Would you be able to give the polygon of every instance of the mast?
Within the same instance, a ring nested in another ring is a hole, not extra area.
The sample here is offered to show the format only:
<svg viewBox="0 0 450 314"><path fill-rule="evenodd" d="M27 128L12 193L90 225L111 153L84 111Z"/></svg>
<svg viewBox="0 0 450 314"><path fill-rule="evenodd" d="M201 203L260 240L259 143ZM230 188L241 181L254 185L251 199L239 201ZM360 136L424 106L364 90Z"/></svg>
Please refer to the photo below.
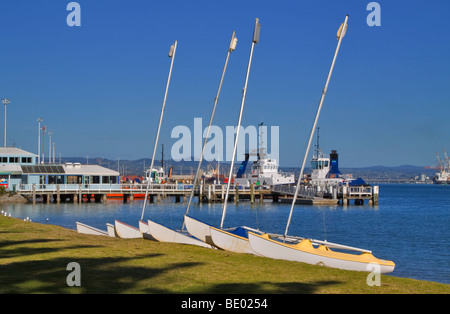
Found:
<svg viewBox="0 0 450 314"><path fill-rule="evenodd" d="M170 50L168 55L171 59L171 63L165 92L164 98L161 110L160 118L156 136L154 148L150 167L150 175L147 184L145 196L144 201L143 208L141 216L141 221L143 218L145 209L148 196L149 189L151 176L151 172L153 168L154 161L160 132L163 117L168 91L173 65L175 57L175 54L177 46L177 41L175 41L175 43L171 45Z"/></svg>
<svg viewBox="0 0 450 314"><path fill-rule="evenodd" d="M317 133L316 148L316 157L318 160L319 156L319 150L320 152L319 143L319 135L320 127L317 127Z"/></svg>
<svg viewBox="0 0 450 314"><path fill-rule="evenodd" d="M164 144L160 144L162 145L161 158L161 167L164 173Z"/></svg>
<svg viewBox="0 0 450 314"><path fill-rule="evenodd" d="M335 53L333 59L326 82L322 94L313 125L311 130L309 139L305 154L303 160L299 177L293 199L285 231L284 236L286 238L292 216L293 210L298 194L298 192L303 174L304 169L307 157L308 157L309 150L316 126L320 113L328 86L335 63L342 40L345 35L347 27L348 16L347 14L344 21L341 25L338 31L337 36L338 41Z"/></svg>
<svg viewBox="0 0 450 314"><path fill-rule="evenodd" d="M259 127L259 144L259 148L257 152L257 158L259 161L260 157L265 158L265 154L263 154L264 147L263 136L263 122L262 122L258 125Z"/></svg>
<svg viewBox="0 0 450 314"><path fill-rule="evenodd" d="M250 71L252 58L253 56L254 44L259 42L260 28L259 18L256 18L253 36L250 54L248 64L246 76L245 83L242 94L242 98L239 117L237 127L236 135L231 162L230 168L227 185L226 194L224 201L222 217L220 227L222 230L227 207L227 202L229 194L229 190L231 182L232 174L234 165L234 161L236 153L239 134L242 117L244 106L247 88L249 75Z"/></svg>
<svg viewBox="0 0 450 314"><path fill-rule="evenodd" d="M189 199L185 215L189 213L190 206L193 198L195 189L197 184L204 153L207 141L209 137L211 127L215 112L219 97L226 70L229 58L231 52L235 50L237 43L237 39L235 36L235 31L233 31L231 40L228 51L222 74L217 92L214 102L213 108L211 114L209 123L200 158L197 169ZM185 227L185 223L183 219L182 232Z"/></svg>

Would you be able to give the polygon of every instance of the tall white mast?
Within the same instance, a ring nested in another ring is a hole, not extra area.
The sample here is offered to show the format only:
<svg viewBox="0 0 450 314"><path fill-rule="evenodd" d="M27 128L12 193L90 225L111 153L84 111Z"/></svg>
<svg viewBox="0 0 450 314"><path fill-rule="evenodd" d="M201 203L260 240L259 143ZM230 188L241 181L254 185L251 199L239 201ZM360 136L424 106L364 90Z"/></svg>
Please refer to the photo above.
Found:
<svg viewBox="0 0 450 314"><path fill-rule="evenodd" d="M290 211L285 231L284 237L286 237L288 232L289 227L292 216L293 210L298 194L298 192L303 175L305 164L308 156L309 150L316 126L320 113L328 86L334 66L338 53L340 46L342 40L345 35L347 27L348 16L347 14L344 21L341 25L338 31L337 36L338 42L334 56L325 85L324 90L323 88L321 99L318 107L313 126L312 127L308 143L302 164L296 188L292 202Z"/></svg>
<svg viewBox="0 0 450 314"><path fill-rule="evenodd" d="M150 171L150 175L148 179L145 196L144 201L143 208L141 216L141 221L143 218L145 209L148 196L149 189L151 176L151 170L152 172L157 146L162 122L165 106L166 101L168 92L172 70L175 57L175 54L177 46L177 41L175 41L175 42L172 46L171 44L170 50L168 55L171 59L171 63L167 82L164 98L161 110L160 118L156 136L154 148L151 162Z"/></svg>
<svg viewBox="0 0 450 314"><path fill-rule="evenodd" d="M245 81L245 83L242 94L242 98L239 117L237 127L236 134L233 151L230 168L227 185L226 193L224 201L222 217L220 227L222 230L226 212L230 186L234 164L235 155L236 153L239 134L242 117L244 106L247 88L248 81L251 65L253 54L254 44L259 42L260 28L259 18L256 18L253 36L250 54L249 58L247 71Z"/></svg>
<svg viewBox="0 0 450 314"><path fill-rule="evenodd" d="M189 213L190 206L194 195L195 188L197 184L204 153L208 138L209 138L210 130L214 116L219 97L227 66L231 52L235 50L237 43L237 39L235 36L235 31L233 31L231 40L227 54L226 59L223 70L218 89L216 96L214 100L214 104L210 118L209 124L203 146L202 151L198 165L196 174L193 182L193 186L190 195L185 215ZM185 224L183 220L182 230L184 230Z"/></svg>

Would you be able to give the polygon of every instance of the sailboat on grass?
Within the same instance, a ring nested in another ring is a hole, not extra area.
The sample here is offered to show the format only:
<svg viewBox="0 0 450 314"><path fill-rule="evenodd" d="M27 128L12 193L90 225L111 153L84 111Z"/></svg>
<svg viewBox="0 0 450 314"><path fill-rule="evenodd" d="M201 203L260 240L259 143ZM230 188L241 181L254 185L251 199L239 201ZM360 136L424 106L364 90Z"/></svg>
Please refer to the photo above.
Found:
<svg viewBox="0 0 450 314"><path fill-rule="evenodd" d="M130 225L125 223L115 219L115 231L118 236L122 238L140 238L153 239L148 232L148 225L140 219L139 223L139 228ZM175 54L177 45L177 40L175 43L171 45L169 53L169 58L171 58L171 63L164 98L161 111L159 124L156 137L156 140L153 153L150 169L153 169L153 164L154 162L156 149L163 116L171 76ZM147 183L142 214L143 217L146 204L148 197L149 188L151 181L151 176L150 175Z"/></svg>
<svg viewBox="0 0 450 314"><path fill-rule="evenodd" d="M184 221L180 231L174 230L148 219L148 229L150 234L159 241L166 242L189 244L212 248L211 245L194 237L184 230L185 226ZM194 194L195 188L198 182L198 178L200 173L202 161L208 137L209 137L211 127L214 116L226 70L229 58L231 52L235 50L237 42L237 38L235 36L235 32L233 32L221 78L215 99L205 140L193 184L185 215L189 214L189 210Z"/></svg>
<svg viewBox="0 0 450 314"><path fill-rule="evenodd" d="M260 24L257 17L255 24L250 54L246 76L245 83L243 90L241 105L233 151L228 179L226 193L223 205L223 210L220 228L216 228L210 225L190 217L186 213L185 218L186 228L191 234L205 242L225 250L241 253L254 253L249 244L247 237L248 230L252 230L254 233L258 231L245 226L224 230L223 228L224 218L225 218L230 187L239 134L246 94L248 81L253 53L254 45L259 42Z"/></svg>
<svg viewBox="0 0 450 314"><path fill-rule="evenodd" d="M371 251L354 247L318 240L287 236L288 231L302 176L311 143L325 95L341 42L346 32L347 26L348 14L344 22L339 29L337 34L338 42L336 50L316 115L303 161L295 193L293 198L290 213L283 238L271 236L267 234L248 233L249 241L252 250L261 255L272 258L322 265L334 268L357 271L371 271L374 269L380 273L388 273L393 271L395 267L394 262L386 260L379 259L373 256ZM358 252L357 254L347 253L347 251Z"/></svg>

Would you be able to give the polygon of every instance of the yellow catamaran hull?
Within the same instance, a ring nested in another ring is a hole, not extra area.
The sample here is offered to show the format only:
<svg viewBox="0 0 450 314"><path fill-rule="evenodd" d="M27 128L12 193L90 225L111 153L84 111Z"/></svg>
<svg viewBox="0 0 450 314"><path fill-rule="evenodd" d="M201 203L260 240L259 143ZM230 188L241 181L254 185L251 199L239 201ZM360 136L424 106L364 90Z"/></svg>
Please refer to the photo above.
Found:
<svg viewBox="0 0 450 314"><path fill-rule="evenodd" d="M310 239L303 239L297 243L293 244L284 243L270 238L268 234L258 235L249 231L249 240L251 248L258 254L267 257L307 263L309 264L320 265L341 269L356 271L373 271L374 267L381 273L389 273L393 271L395 267L394 261L382 260L377 258L368 252L363 252L359 254L353 254L334 251L325 245L314 246Z"/></svg>

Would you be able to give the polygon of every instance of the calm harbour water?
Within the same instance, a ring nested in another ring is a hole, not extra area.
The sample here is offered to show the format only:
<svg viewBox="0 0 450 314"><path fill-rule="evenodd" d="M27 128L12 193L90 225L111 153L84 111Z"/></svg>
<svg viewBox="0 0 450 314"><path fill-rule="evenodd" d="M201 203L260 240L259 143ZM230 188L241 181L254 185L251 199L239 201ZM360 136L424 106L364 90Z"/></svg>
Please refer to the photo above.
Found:
<svg viewBox="0 0 450 314"><path fill-rule="evenodd" d="M450 186L397 184L380 185L379 206L371 206L367 204L363 206L310 206L296 205L288 234L330 241L372 250L377 258L392 260L396 263L396 269L389 275L440 282L450 284L450 237L449 233L450 219ZM142 212L143 200L138 200L125 204L120 200L110 200L103 204L90 203L86 204L0 204L0 209L5 210L14 217L22 219L28 217L34 222L53 224L76 230L76 220L106 231L106 223L113 223L116 219L137 227ZM269 201L252 205L247 201L242 201L237 205L229 202L224 227L244 225L269 232L284 233L291 204L273 203ZM144 219L151 219L172 228L180 229L186 208L186 203L176 203L169 197L161 203L147 204ZM191 205L190 216L218 226L222 215L222 204L197 204L197 197Z"/></svg>

